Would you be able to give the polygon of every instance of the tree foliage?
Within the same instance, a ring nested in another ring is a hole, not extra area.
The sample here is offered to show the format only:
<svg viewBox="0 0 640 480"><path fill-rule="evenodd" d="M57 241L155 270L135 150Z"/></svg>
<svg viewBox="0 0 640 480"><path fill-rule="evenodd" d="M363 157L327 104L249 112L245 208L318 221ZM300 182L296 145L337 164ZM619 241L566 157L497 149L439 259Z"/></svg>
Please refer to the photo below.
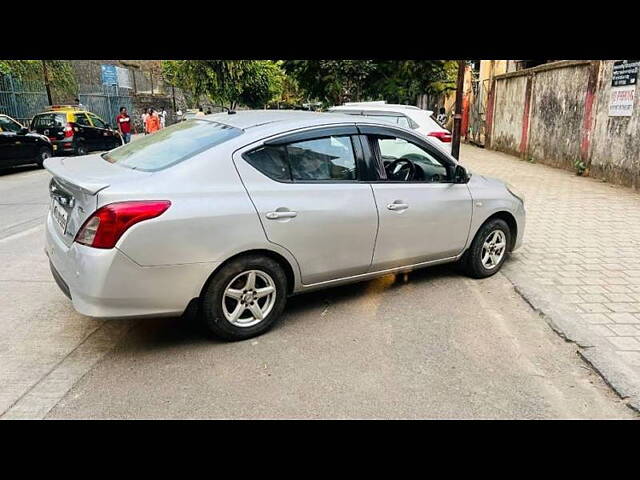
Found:
<svg viewBox="0 0 640 480"><path fill-rule="evenodd" d="M44 60L46 64L52 95L54 99L60 96L67 96L77 94L77 85L71 64L67 61L57 60ZM17 79L23 84L38 85L39 88L43 88L44 82L43 61L41 60L0 60L0 74L9 75Z"/></svg>
<svg viewBox="0 0 640 480"><path fill-rule="evenodd" d="M177 86L188 92L197 101L204 95L215 103L234 109L239 103L254 108L263 107L274 97L281 93L283 82L283 73L278 63L273 61L233 60L173 60L162 62L163 75L170 84Z"/></svg>
<svg viewBox="0 0 640 480"><path fill-rule="evenodd" d="M415 103L419 95L427 93L439 93L455 88L456 61L428 60L424 61L408 60L377 61L371 60L316 60L308 61L292 60L285 61L283 66L287 73L294 77L309 97L317 98L327 105L341 104L346 101L385 100L395 103Z"/></svg>

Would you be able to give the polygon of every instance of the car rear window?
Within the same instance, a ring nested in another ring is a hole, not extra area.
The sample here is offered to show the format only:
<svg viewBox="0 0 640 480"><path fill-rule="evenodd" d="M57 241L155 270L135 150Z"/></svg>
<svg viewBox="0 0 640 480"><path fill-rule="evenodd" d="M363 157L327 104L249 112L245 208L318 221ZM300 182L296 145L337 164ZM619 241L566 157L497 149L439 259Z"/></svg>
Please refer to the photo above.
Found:
<svg viewBox="0 0 640 480"><path fill-rule="evenodd" d="M243 134L243 130L219 123L203 120L188 120L163 129L105 153L101 156L107 161L132 169L151 172L165 169L201 152Z"/></svg>
<svg viewBox="0 0 640 480"><path fill-rule="evenodd" d="M43 128L62 127L66 126L67 122L66 114L62 113L48 113L36 115L33 119L32 124L32 128Z"/></svg>

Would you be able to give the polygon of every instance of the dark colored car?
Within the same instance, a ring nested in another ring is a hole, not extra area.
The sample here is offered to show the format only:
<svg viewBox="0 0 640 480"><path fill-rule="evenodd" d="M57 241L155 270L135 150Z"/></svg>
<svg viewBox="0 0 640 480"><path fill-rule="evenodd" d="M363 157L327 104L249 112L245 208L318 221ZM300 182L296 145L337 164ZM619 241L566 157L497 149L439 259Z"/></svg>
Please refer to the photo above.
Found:
<svg viewBox="0 0 640 480"><path fill-rule="evenodd" d="M52 144L46 136L31 132L17 121L6 115L0 114L0 167L33 164L37 164L41 166L44 160L52 155L53 149Z"/></svg>
<svg viewBox="0 0 640 480"><path fill-rule="evenodd" d="M35 115L31 122L31 130L47 136L53 145L54 154L67 155L85 155L91 151L110 150L124 144L121 135L97 115L74 106L51 106L49 111Z"/></svg>

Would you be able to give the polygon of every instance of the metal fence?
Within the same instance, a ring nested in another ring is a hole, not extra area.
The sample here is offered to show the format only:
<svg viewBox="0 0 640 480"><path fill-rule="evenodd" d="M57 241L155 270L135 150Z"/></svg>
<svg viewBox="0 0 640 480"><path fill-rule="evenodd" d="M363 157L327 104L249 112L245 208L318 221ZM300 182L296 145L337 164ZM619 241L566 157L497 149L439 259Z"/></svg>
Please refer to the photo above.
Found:
<svg viewBox="0 0 640 480"><path fill-rule="evenodd" d="M129 112L133 111L133 104L131 95L133 90L116 86L106 85L79 85L79 91L78 98L85 109L94 113L113 126L115 125L115 118L118 114L121 107L126 107Z"/></svg>
<svg viewBox="0 0 640 480"><path fill-rule="evenodd" d="M46 110L49 104L45 87L43 83L26 83L10 76L0 76L0 113L7 114L25 125L29 124L32 117L36 114ZM117 86L101 85L79 85L77 97L84 108L98 115L111 125L115 125L115 118L118 114L120 107L125 106L129 111L133 111L132 89L122 88Z"/></svg>
<svg viewBox="0 0 640 480"><path fill-rule="evenodd" d="M0 113L6 114L26 125L35 114L45 110L49 103L45 87L43 83L25 83L18 80L7 75L0 75Z"/></svg>

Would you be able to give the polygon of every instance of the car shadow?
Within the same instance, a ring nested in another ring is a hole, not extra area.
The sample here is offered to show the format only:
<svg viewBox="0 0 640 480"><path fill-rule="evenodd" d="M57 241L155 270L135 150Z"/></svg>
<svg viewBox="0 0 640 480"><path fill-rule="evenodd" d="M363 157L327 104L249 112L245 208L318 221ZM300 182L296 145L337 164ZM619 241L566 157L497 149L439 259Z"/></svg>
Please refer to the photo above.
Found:
<svg viewBox="0 0 640 480"><path fill-rule="evenodd" d="M330 304L334 305L355 300L369 291L373 282L380 282L383 278L385 291L399 289L408 284L415 286L426 284L437 279L456 277L462 278L452 265L441 265L405 273L392 274L362 282L342 285L293 296L288 300L282 320L275 325L273 331L283 328L304 317L304 313ZM191 315L176 317L139 319L126 337L121 340L116 348L122 352L161 350L185 345L194 346L205 346L230 343L211 336L199 323L197 318Z"/></svg>
<svg viewBox="0 0 640 480"><path fill-rule="evenodd" d="M36 163L31 165L24 165L9 167L0 167L0 176L8 175L13 174L20 173L32 170L42 170Z"/></svg>

